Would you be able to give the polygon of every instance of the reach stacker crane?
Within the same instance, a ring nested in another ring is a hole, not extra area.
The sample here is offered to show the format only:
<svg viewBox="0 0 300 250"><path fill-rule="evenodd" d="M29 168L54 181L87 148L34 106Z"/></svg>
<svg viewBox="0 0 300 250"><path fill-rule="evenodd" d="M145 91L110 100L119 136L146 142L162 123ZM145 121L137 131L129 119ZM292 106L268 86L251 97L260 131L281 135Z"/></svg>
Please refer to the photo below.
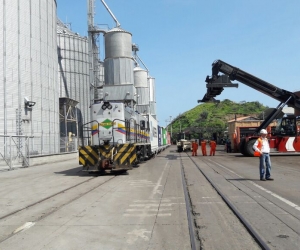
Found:
<svg viewBox="0 0 300 250"><path fill-rule="evenodd" d="M256 134L251 136L242 138L239 147L241 153L246 156L253 156L254 152L253 149L253 145L259 136L258 134L261 129L267 129L269 133L268 137L271 149L271 153L291 153L300 152L300 117L295 115L283 116L282 108L286 105L294 108L295 112L299 114L300 110L300 95L277 87L250 74L221 60L216 60L212 65L212 77L207 76L205 81L206 83L207 91L202 100L198 100L198 103L203 102L216 101L214 97L221 94L225 87L238 87L238 85L230 82L236 80L246 85L279 101L280 103L268 116L256 130L255 129ZM274 131L270 131L269 126L274 119L277 119L277 125ZM224 73L221 75L218 73Z"/></svg>

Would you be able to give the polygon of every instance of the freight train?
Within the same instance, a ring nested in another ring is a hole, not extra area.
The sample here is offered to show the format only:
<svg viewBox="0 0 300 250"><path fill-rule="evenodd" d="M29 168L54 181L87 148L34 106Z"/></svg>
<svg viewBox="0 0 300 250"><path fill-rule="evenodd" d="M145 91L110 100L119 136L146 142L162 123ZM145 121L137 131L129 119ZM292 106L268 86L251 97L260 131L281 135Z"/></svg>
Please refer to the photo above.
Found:
<svg viewBox="0 0 300 250"><path fill-rule="evenodd" d="M102 101L92 105L91 109L93 121L83 125L84 132L88 132L91 136L88 145L79 147L79 163L83 166L83 170L92 172L95 171L103 172L108 170L111 171L124 171L129 170L136 166L141 162L151 158L163 150L168 146L167 141L167 132L165 128L158 126L157 121L152 115L141 115L132 108L121 102L108 102Z"/></svg>
<svg viewBox="0 0 300 250"><path fill-rule="evenodd" d="M83 170L92 171L126 171L136 166L141 162L149 159L157 154L166 148L169 140L166 130L158 125L156 118L156 109L155 86L154 78L149 76L149 71L139 67L139 60L147 68L137 55L139 49L137 45L132 43L132 34L120 28L120 23L116 20L114 15L112 15L116 22L116 27L110 30L101 30L93 24L95 10L94 9L94 0L89 0L88 9L88 16L90 17L88 21L90 70L91 109L91 121L82 125L82 142L79 148L79 164L83 166ZM104 61L100 60L98 56L98 40L100 32L104 36L105 56ZM108 11L112 13L103 0L102 2Z"/></svg>

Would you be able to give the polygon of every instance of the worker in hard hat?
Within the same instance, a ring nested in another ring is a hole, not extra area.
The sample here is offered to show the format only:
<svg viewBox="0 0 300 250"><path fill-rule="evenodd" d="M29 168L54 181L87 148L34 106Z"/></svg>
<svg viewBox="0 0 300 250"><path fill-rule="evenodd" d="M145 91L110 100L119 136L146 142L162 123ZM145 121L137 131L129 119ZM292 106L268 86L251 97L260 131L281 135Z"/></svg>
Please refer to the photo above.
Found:
<svg viewBox="0 0 300 250"><path fill-rule="evenodd" d="M198 144L196 141L193 141L192 144L192 156L197 156Z"/></svg>
<svg viewBox="0 0 300 250"><path fill-rule="evenodd" d="M201 145L202 155L205 156L207 155L206 150L206 142L203 138L201 141Z"/></svg>
<svg viewBox="0 0 300 250"><path fill-rule="evenodd" d="M216 146L216 142L213 137L210 141L210 156L215 156Z"/></svg>
<svg viewBox="0 0 300 250"><path fill-rule="evenodd" d="M260 136L256 141L253 146L254 151L255 149L254 156L259 156L260 181L264 181L269 180L274 180L271 176L271 167L270 152L270 148L269 143L267 137L268 132L264 129L263 128L260 132ZM266 172L265 170L266 167Z"/></svg>

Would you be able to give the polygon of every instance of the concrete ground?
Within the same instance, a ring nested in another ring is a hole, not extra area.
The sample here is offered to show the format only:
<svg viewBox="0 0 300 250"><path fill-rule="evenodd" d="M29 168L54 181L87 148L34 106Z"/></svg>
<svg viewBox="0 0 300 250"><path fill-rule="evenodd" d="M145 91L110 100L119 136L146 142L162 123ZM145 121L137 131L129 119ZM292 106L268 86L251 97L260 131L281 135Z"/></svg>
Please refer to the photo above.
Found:
<svg viewBox="0 0 300 250"><path fill-rule="evenodd" d="M219 147L215 157L203 156L190 157L191 153L176 153L176 146L171 146L156 157L123 175L115 175L109 174L101 176L91 175L82 171L76 159L59 163L47 164L21 169L0 172L0 249L170 249L191 249L181 171L183 165L193 209L195 228L201 249L259 249L259 247L239 220L224 202L203 173L227 195L239 210L258 231L263 238L269 240L269 249L289 249L283 247L298 246L300 230L299 224L300 214L291 204L300 204L299 196L300 186L299 181L300 169L292 163L297 162L297 158L274 157L272 171L275 181L262 183L258 180L257 159L241 157L237 154L227 154ZM198 171L191 159L196 163L203 172ZM282 196L290 205L277 198ZM277 226L277 231L273 233L272 225ZM290 179L285 185L283 179ZM290 227L288 231L286 224Z"/></svg>

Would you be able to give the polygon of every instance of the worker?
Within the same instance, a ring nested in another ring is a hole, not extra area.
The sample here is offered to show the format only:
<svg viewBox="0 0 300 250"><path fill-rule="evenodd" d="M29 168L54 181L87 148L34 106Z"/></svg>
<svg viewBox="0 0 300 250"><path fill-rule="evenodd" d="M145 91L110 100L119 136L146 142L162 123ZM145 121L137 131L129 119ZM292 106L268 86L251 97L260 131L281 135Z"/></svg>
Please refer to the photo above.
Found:
<svg viewBox="0 0 300 250"><path fill-rule="evenodd" d="M216 146L216 142L213 137L210 141L210 156L215 156Z"/></svg>
<svg viewBox="0 0 300 250"><path fill-rule="evenodd" d="M193 141L192 144L192 156L197 156L198 144L196 141Z"/></svg>
<svg viewBox="0 0 300 250"><path fill-rule="evenodd" d="M226 144L226 149L227 153L231 153L232 150L231 145L231 140L228 138L227 137Z"/></svg>
<svg viewBox="0 0 300 250"><path fill-rule="evenodd" d="M206 150L206 142L203 138L201 141L201 145L202 155L205 156L207 155Z"/></svg>
<svg viewBox="0 0 300 250"><path fill-rule="evenodd" d="M253 146L253 150L255 150L254 155L255 156L259 156L259 160L260 180L262 181L270 180L274 180L275 179L271 178L271 162L269 152L270 154L270 148L269 143L267 137L267 132L264 128L260 132L260 136L256 141ZM266 166L266 174L265 171L265 164Z"/></svg>

